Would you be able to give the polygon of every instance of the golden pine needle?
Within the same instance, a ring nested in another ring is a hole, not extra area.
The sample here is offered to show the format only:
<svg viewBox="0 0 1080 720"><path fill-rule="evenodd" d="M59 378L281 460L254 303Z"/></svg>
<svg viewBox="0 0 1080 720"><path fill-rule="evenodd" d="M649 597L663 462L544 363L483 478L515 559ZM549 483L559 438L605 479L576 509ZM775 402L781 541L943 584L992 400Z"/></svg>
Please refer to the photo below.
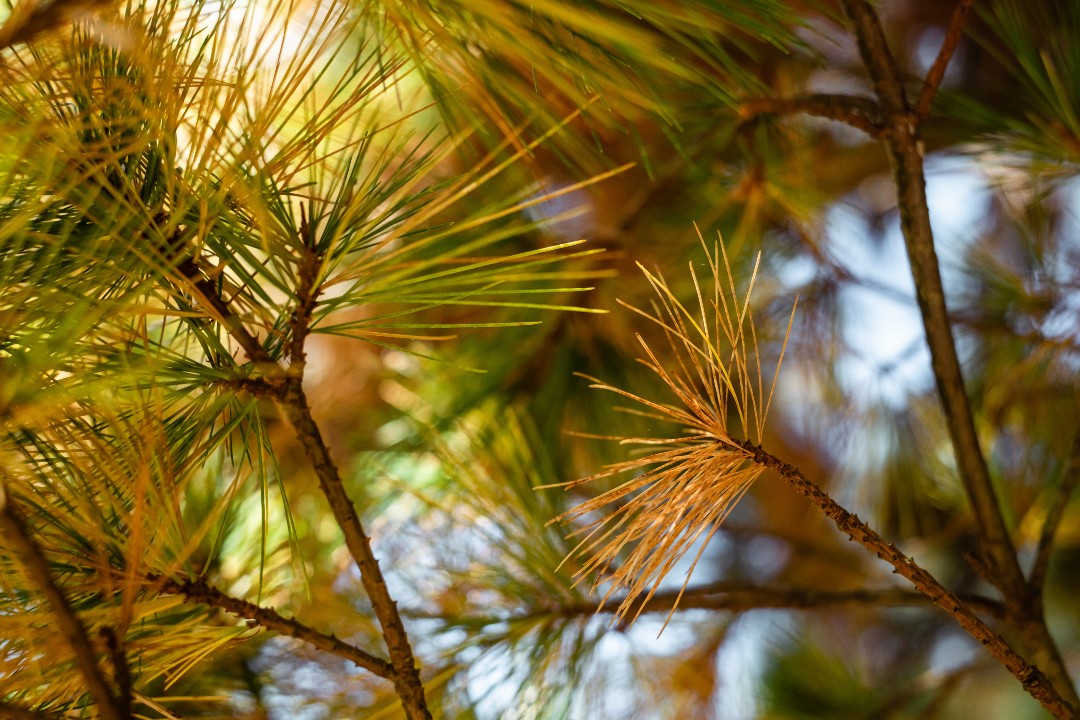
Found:
<svg viewBox="0 0 1080 720"><path fill-rule="evenodd" d="M683 428L681 435L663 438L616 438L621 444L649 448L647 455L607 467L598 474L560 485L567 488L628 472L633 478L556 517L552 522L584 521L570 536L581 538L569 558L585 558L576 574L578 582L593 576L593 588L608 584L599 607L619 596L614 622L634 621L667 575L696 543L699 548L687 571L682 591L713 534L764 470L735 439L740 438L760 443L779 368L779 362L766 396L758 343L749 300L760 262L759 255L746 291L740 299L722 241L710 251L702 238L712 282L711 293L704 292L692 265L690 271L697 302L695 310L684 307L661 276L641 268L659 298L651 313L627 306L662 329L673 358L665 363L639 334L644 356L638 359L674 394L678 404L667 404L640 396L587 376L592 388L610 391L643 407L626 411L670 421ZM781 362L793 321L794 306L780 354ZM733 411L735 427L730 427L729 410Z"/></svg>

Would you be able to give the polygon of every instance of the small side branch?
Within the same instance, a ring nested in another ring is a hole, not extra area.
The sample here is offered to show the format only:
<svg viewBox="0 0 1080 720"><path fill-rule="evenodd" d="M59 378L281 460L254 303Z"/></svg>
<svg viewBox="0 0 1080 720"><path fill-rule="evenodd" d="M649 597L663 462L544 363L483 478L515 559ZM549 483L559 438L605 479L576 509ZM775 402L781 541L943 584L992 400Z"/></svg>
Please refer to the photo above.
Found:
<svg viewBox="0 0 1080 720"><path fill-rule="evenodd" d="M255 336L244 324L240 317L236 315L219 293L211 280L206 277L201 269L193 259L189 257L178 263L177 268L190 288L195 293L197 301L213 311L216 320L222 323L228 333L241 347L252 362L265 367L279 367Z"/></svg>
<svg viewBox="0 0 1080 720"><path fill-rule="evenodd" d="M1041 594L1047 575L1055 535L1069 501L1080 483L1080 429L1073 439L1071 456L1062 478L1061 484L1057 488L1043 524L1032 569L1029 576L1029 583L1034 591Z"/></svg>
<svg viewBox="0 0 1080 720"><path fill-rule="evenodd" d="M642 612L667 612L676 606L680 609L705 609L738 612L759 609L816 609L842 605L853 605L882 608L926 605L930 601L925 594L899 588L836 590L827 590L808 588L785 588L717 583L712 585L689 589L680 598L677 591L658 593L645 603ZM1000 616L1002 609L996 601L980 596L966 596L961 599L970 607L977 608L990 615Z"/></svg>
<svg viewBox="0 0 1080 720"><path fill-rule="evenodd" d="M1047 711L1060 720L1071 720L1076 717L1073 708L1062 697L1041 670L1029 663L1000 636L988 627L977 615L954 594L946 589L930 574L858 518L837 503L817 485L807 479L799 469L766 452L758 445L746 441L737 443L755 463L774 470L799 493L806 497L834 522L839 530L892 566L895 572L908 580L933 603L952 616L964 630L983 645L994 658L998 660Z"/></svg>
<svg viewBox="0 0 1080 720"><path fill-rule="evenodd" d="M14 500L0 484L0 530L8 544L21 559L28 575L42 593L56 618L58 627L74 654L76 665L97 705L99 716L105 720L127 720L131 715L123 712L123 704L115 697L102 669L85 627L52 577L47 560L43 552L31 536L19 511L15 506Z"/></svg>
<svg viewBox="0 0 1080 720"><path fill-rule="evenodd" d="M952 15L945 39L933 64L928 73L915 105L915 120L918 125L924 122L929 114L934 97L944 77L946 70L962 36L964 24L974 0L960 0Z"/></svg>
<svg viewBox="0 0 1080 720"><path fill-rule="evenodd" d="M302 203L300 207L301 219L299 230L302 252L298 269L298 285L296 295L296 305L290 319L290 374L299 377L303 375L305 359L304 344L310 330L313 313L320 290L317 283L321 265L321 259L314 246L313 230Z"/></svg>
<svg viewBox="0 0 1080 720"><path fill-rule="evenodd" d="M202 580L191 580L177 581L155 577L150 579L167 593L183 595L191 601L220 609L284 636L295 638L316 648L351 661L358 666L380 677L390 679L394 671L388 662L330 634L322 633L296 620L284 617L276 611L227 594Z"/></svg>
<svg viewBox="0 0 1080 720"><path fill-rule="evenodd" d="M874 137L878 137L881 131L880 110L876 102L868 98L853 96L829 94L812 94L788 98L764 98L747 100L739 106L738 111L741 117L748 119L765 114L787 115L801 113L837 121L859 129Z"/></svg>

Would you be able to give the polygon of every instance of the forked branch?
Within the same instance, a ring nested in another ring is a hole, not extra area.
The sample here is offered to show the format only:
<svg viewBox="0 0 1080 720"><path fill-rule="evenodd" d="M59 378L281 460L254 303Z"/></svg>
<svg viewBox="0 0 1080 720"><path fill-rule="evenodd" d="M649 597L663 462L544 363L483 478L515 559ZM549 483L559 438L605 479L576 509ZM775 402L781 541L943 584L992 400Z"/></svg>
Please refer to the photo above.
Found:
<svg viewBox="0 0 1080 720"><path fill-rule="evenodd" d="M919 136L919 108L911 109L900 72L890 50L877 13L866 0L842 0L843 8L850 21L865 66L882 108L885 140L897 190L897 204L931 360L931 364L964 489L972 507L983 555L981 566L987 567L986 579L1002 590L1007 619L1022 635L1030 655L1052 677L1062 695L1079 707L1080 699L1043 617L1041 598L1025 579L983 454L952 333L929 214L922 145ZM954 16L950 33L935 65L935 73L942 76L959 34L966 11L962 6ZM940 77L930 76L920 100L927 110Z"/></svg>
<svg viewBox="0 0 1080 720"><path fill-rule="evenodd" d="M926 77L915 106L915 120L919 125L928 117L934 97L944 77L945 72L962 36L964 24L974 0L960 0L953 14L943 43L935 60Z"/></svg>
<svg viewBox="0 0 1080 720"><path fill-rule="evenodd" d="M294 364L289 370L273 359L193 261L184 261L179 267L189 285L197 294L199 300L264 373L265 394L273 398L293 429L309 460L319 481L319 486L345 539L345 543L360 571L362 584L368 595L388 648L392 670L390 674L409 720L427 720L431 718L413 652L395 601L391 597L373 549L317 424L312 416L303 383L303 341L309 330L311 315L318 289L314 281L320 260L313 250L305 254L301 261L298 305L291 322L292 342L290 346ZM310 232L304 216L304 232Z"/></svg>

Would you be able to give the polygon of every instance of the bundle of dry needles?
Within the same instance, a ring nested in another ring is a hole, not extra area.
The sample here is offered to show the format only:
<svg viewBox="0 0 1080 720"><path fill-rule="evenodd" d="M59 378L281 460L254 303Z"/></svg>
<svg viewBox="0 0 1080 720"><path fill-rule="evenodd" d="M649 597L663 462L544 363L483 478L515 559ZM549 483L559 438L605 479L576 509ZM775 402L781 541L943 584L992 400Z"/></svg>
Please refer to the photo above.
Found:
<svg viewBox="0 0 1080 720"><path fill-rule="evenodd" d="M614 392L637 404L625 411L681 426L681 435L660 438L596 436L645 449L646 455L609 466L597 474L560 485L567 488L625 473L633 474L630 480L585 502L555 518L552 522L586 521L569 536L582 538L568 559L588 557L577 572L578 581L594 576L594 587L609 584L600 607L623 589L615 621L632 622L679 560L696 544L699 549L686 573L685 587L708 542L739 500L765 469L744 446L746 440L760 443L776 384L776 372L766 392L750 299L761 261L758 255L746 290L740 300L723 241L715 243L711 251L699 232L712 284L704 290L692 263L689 270L697 298L697 309L689 309L678 299L662 276L639 266L659 298L650 312L621 303L660 327L670 346L670 361L663 362L640 334L636 335L646 354L638 361L658 376L679 402L670 404L648 399L587 376L594 388ZM778 373L794 317L794 303L777 364Z"/></svg>

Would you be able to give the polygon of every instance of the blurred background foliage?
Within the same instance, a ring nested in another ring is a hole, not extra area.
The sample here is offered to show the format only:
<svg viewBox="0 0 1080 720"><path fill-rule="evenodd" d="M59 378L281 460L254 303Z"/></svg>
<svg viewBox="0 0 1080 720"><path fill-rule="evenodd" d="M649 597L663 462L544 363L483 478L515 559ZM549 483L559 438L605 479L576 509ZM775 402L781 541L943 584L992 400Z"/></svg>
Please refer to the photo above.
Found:
<svg viewBox="0 0 1080 720"><path fill-rule="evenodd" d="M617 444L581 436L650 436L657 421L625 412L577 372L649 397L664 391L638 364L637 332L663 349L657 330L617 302L648 308L653 290L635 264L661 274L688 305L705 259L696 231L723 238L740 288L763 253L753 302L764 367L775 367L793 298L800 302L763 445L800 469L961 594L993 594L966 560L975 539L929 367L883 146L857 129L818 117L752 111L755 101L811 93L871 94L854 43L833 3L649 0L167 1L89 5L58 1L65 20L0 51L0 403L4 486L22 505L57 579L89 626L124 630L142 717L393 718L401 712L391 686L345 661L158 590L154 576L195 577L366 648L379 648L378 626L303 452L270 403L244 392L245 356L177 281L185 245L275 359L282 358L304 233L330 256L305 375L311 403L370 533L420 660L433 712L443 718L1042 718L1038 705L942 613L895 598L896 579L770 474L761 479L710 542L669 625L656 637L684 579L679 566L635 625L614 624L565 557L575 544L548 520L604 488L534 489L593 474L626 456ZM1080 437L1077 380L1080 364L1080 6L1069 2L978 1L924 130L930 206L953 321L980 435L1023 562L1029 564ZM0 699L86 718L77 672L11 553L0 554ZM1066 505L1046 586L1047 613L1068 665L1080 669L1080 505ZM952 4L907 0L879 4L894 54L916 93L945 35ZM866 589L886 592L796 609L809 593Z"/></svg>

